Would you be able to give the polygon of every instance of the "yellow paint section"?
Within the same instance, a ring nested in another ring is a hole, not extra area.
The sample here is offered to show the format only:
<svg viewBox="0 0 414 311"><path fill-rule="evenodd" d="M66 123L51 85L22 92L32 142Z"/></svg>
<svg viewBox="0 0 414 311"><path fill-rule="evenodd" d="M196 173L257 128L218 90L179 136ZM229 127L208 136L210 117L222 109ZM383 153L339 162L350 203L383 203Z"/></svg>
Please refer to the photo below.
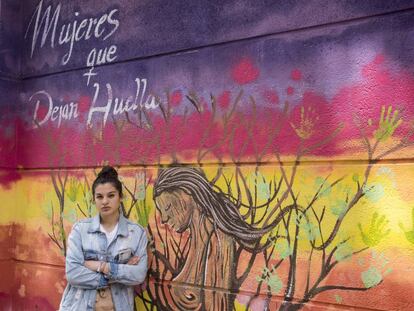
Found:
<svg viewBox="0 0 414 311"><path fill-rule="evenodd" d="M0 216L1 214L0 220L0 224L7 224L15 222L17 220L18 216L16 209L18 203L16 202L17 194L18 193L16 190L15 184L14 183L11 189L5 189L4 187L0 188Z"/></svg>
<svg viewBox="0 0 414 311"><path fill-rule="evenodd" d="M406 164L398 165L385 164L373 167L368 184L370 194L363 197L349 212L346 216L341 230L345 235L353 236L352 243L355 247L361 244L361 234L358 224L367 231L375 214L379 217L385 216L384 234L389 231L378 246L380 250L397 245L402 248L410 248L414 246L404 237L403 227L407 231L413 228L411 215L414 204L410 181L414 179L414 167ZM325 187L324 192L314 206L315 211L319 212L325 207L325 219L326 227L323 232L328 234L341 212L347 197L351 198L356 190L358 179L362 180L366 166L362 165L337 165L333 164L321 166L299 166L292 186L298 197L298 204L302 206L308 205L318 188L326 179L327 183L341 180L333 187ZM53 185L49 172L41 173L22 172L23 178L13 184L12 189L0 191L0 198L3 204L1 223L6 224L12 222L20 223L35 227L47 227L52 205L57 213L60 207L58 197ZM256 205L264 204L270 195L269 186L283 178L277 165L273 166L263 166L258 169L254 166L244 166L238 173L234 167L225 167L215 186L225 193L236 188L234 181L236 174L243 174L247 187L255 197ZM64 212L69 223L84 217L78 207L85 199L82 188L73 184L74 180L80 182L79 172L69 172L65 190L65 201ZM125 174L124 181L132 190L135 180L134 169L120 170L120 175ZM152 199L152 187L150 184L145 191L145 203L152 216L155 209ZM217 167L204 167L207 177L212 180L219 172ZM239 185L241 189L241 198L244 203L248 201L247 193L243 189L243 185ZM156 170L147 170L147 174L151 175L153 181L156 176ZM286 174L290 176L292 172L292 167L285 166ZM95 174L90 170L85 175L91 180ZM265 209L257 210L257 217L263 216ZM126 195L124 201L126 205L130 204L130 198ZM278 193L282 194L287 189L282 186ZM137 213L132 212L132 219L137 219ZM290 197L284 205L293 203ZM247 209L242 207L240 212L245 213ZM138 201L137 205L142 211L142 205ZM226 181L233 180L229 186Z"/></svg>

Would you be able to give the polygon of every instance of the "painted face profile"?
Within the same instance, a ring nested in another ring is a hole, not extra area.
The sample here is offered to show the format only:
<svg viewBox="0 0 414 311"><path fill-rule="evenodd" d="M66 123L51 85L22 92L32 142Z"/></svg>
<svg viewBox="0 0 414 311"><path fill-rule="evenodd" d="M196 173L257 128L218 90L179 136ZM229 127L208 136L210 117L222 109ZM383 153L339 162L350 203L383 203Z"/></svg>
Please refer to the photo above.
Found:
<svg viewBox="0 0 414 311"><path fill-rule="evenodd" d="M119 213L119 209L121 202L121 198L119 193L117 189L110 183L105 183L103 184L99 184L96 186L94 200L97 209L101 217L110 216Z"/></svg>
<svg viewBox="0 0 414 311"><path fill-rule="evenodd" d="M193 212L195 207L195 203L192 197L183 191L181 190L176 190L172 192L166 191L162 192L159 196L155 198L156 206L160 213L161 217L161 222L168 225L177 232L182 233L190 226Z"/></svg>

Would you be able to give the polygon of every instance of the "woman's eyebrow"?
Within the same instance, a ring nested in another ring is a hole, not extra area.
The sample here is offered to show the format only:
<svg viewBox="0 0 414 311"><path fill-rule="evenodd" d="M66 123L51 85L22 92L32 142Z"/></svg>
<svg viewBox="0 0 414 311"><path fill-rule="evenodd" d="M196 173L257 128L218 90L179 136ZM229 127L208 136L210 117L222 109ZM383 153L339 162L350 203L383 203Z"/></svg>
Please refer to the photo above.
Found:
<svg viewBox="0 0 414 311"><path fill-rule="evenodd" d="M111 191L107 193L105 194L109 194L107 195L111 194L116 193L115 189L114 191ZM102 193L96 192L95 195L103 195L104 193Z"/></svg>

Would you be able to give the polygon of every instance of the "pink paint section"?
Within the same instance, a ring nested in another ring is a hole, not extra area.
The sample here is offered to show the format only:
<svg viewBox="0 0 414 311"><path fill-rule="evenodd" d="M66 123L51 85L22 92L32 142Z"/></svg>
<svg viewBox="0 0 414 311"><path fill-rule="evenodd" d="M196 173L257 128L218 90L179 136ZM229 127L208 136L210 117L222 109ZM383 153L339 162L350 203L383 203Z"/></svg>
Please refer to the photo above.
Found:
<svg viewBox="0 0 414 311"><path fill-rule="evenodd" d="M353 138L359 135L355 122L358 118L362 120L363 125L369 133L373 133L375 127L367 124L368 119L377 120L381 114L382 107L393 107L392 114L397 108L403 121L412 119L414 116L414 78L411 74L403 70L396 72L390 70L383 56L379 55L370 63L361 69L363 80L360 84L343 88L332 98L332 105L336 111L335 116L338 122L344 122L346 127L344 132L348 138ZM406 122L396 131L396 135L401 135L407 131L408 122ZM377 127L378 122L374 123Z"/></svg>
<svg viewBox="0 0 414 311"><path fill-rule="evenodd" d="M17 147L16 140L17 139L15 129L15 121L13 117L9 116L9 113L7 109L0 109L0 115L7 116L0 120L1 131L0 134L0 166L7 168L15 168L17 164L16 161L17 152L16 147Z"/></svg>
<svg viewBox="0 0 414 311"><path fill-rule="evenodd" d="M13 183L21 179L21 174L17 171L13 169L2 169L4 170L0 170L0 184L2 188L8 190L12 188Z"/></svg>
<svg viewBox="0 0 414 311"><path fill-rule="evenodd" d="M331 139L321 147L317 147L320 142L338 129L341 125L334 117L334 113L333 108L324 96L314 92L305 92L302 97L301 101L292 110L288 119L282 129L281 134L278 139L278 145L282 154L292 154L297 151L300 144L303 151L314 155L327 156L333 156L341 153L340 146L336 144L336 139Z"/></svg>
<svg viewBox="0 0 414 311"><path fill-rule="evenodd" d="M361 69L362 81L339 89L331 99L313 90L307 90L298 96L299 100L292 100L287 116L281 118L282 108L278 94L272 88L259 92L254 109L250 97L255 94L244 93L235 110L231 109L240 90L224 90L217 97L218 109L213 117L209 100L199 97L199 112L192 106L189 114L184 118L182 113L172 113L167 122L159 112L148 110L148 115L151 120L151 126L141 128L118 119L116 126L111 119L101 132L99 125L89 129L83 124L63 123L60 128L47 124L38 129L30 129L17 120L18 150L18 164L27 167L64 167L95 166L105 161L115 164L152 163L181 161L196 162L204 149L207 153L202 160L214 160L255 159L260 153L260 148L268 155L274 154L275 147L283 155L295 154L302 138L302 146L310 150L308 155L319 156L340 156L352 154L362 150L363 145L344 146L343 141L361 140L358 127L364 128L367 134L372 136L378 125L382 107L392 106L392 113L398 106L403 122L394 135L402 137L409 127L409 122L404 121L414 118L414 79L411 74L402 70L396 71L383 56L379 56ZM232 71L233 75L242 77L240 82L252 81L258 77L258 70L249 59L243 59ZM313 148L317 143L333 134L339 128L343 129L322 148ZM178 90L171 93L171 104L178 105L184 95ZM1 175L4 186L17 179L17 175ZM273 134L277 127L281 127L278 135ZM85 97L83 101L88 106L89 100ZM273 147L269 148L269 139ZM5 141L10 138L2 136ZM371 119L371 126L367 123Z"/></svg>

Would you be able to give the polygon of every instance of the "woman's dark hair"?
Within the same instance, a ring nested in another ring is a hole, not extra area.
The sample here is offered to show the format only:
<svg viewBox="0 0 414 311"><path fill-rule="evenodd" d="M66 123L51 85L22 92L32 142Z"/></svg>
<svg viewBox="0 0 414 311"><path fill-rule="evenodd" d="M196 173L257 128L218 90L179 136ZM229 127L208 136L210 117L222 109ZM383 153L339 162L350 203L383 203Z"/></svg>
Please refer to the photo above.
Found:
<svg viewBox="0 0 414 311"><path fill-rule="evenodd" d="M110 183L116 188L118 192L120 197L122 197L122 184L118 178L118 174L116 170L111 166L104 166L100 172L98 174L92 185L92 189L93 197L95 196L95 191L96 187L100 184Z"/></svg>
<svg viewBox="0 0 414 311"><path fill-rule="evenodd" d="M282 210L271 223L259 228L253 226L247 223L244 219L235 203L230 200L220 189L216 188L209 183L204 173L195 168L183 167L173 167L161 170L155 183L153 197L155 198L165 191L172 192L179 189L192 196L204 214L213 219L214 224L224 232L234 237L249 250L257 249L256 251L267 247L269 240L259 248L259 242L263 236L273 230L291 208L291 206Z"/></svg>

